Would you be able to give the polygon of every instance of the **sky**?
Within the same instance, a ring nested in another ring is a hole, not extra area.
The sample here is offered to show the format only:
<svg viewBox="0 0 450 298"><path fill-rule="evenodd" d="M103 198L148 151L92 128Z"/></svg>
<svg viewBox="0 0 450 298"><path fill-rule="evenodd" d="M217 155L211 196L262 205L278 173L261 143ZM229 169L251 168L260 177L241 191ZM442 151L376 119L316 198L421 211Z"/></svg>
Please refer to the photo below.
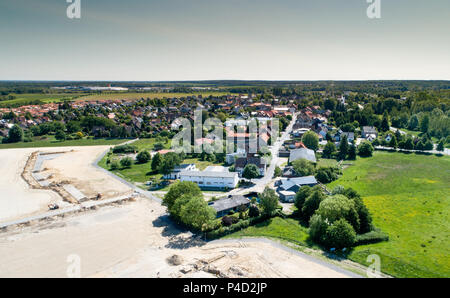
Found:
<svg viewBox="0 0 450 298"><path fill-rule="evenodd" d="M70 4L63 0L0 0L0 80L79 80L134 81L215 80L225 79L248 80L352 80L399 79L450 80L450 0L381 0L381 19L369 19L366 13L368 0L125 0L81 0L81 19L69 19L65 11Z"/></svg>

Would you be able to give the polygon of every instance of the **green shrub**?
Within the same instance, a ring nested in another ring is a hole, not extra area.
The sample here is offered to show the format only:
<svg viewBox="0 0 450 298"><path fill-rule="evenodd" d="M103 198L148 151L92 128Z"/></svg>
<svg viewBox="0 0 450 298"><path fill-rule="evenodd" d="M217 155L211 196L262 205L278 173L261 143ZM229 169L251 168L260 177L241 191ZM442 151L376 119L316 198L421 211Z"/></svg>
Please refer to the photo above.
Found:
<svg viewBox="0 0 450 298"><path fill-rule="evenodd" d="M356 233L351 225L344 219L340 219L333 224L328 227L325 235L324 244L331 248L347 248L351 247L355 244L356 240Z"/></svg>
<svg viewBox="0 0 450 298"><path fill-rule="evenodd" d="M378 230L374 230L364 234L358 235L357 234L355 245L371 244L389 240L389 236L384 233Z"/></svg>
<svg viewBox="0 0 450 298"><path fill-rule="evenodd" d="M147 151L140 151L136 157L136 161L139 163L142 164L149 162L151 160L151 156L149 152Z"/></svg>
<svg viewBox="0 0 450 298"><path fill-rule="evenodd" d="M309 232L310 238L314 241L318 243L323 243L328 226L328 224L326 220L321 217L323 216L316 214L314 214L311 218L309 222Z"/></svg>
<svg viewBox="0 0 450 298"><path fill-rule="evenodd" d="M133 145L127 144L128 145L123 145L115 146L113 149L113 153L135 153L137 151L137 147Z"/></svg>
<svg viewBox="0 0 450 298"><path fill-rule="evenodd" d="M129 157L125 157L120 160L120 165L124 168L130 168L133 162L133 160Z"/></svg>

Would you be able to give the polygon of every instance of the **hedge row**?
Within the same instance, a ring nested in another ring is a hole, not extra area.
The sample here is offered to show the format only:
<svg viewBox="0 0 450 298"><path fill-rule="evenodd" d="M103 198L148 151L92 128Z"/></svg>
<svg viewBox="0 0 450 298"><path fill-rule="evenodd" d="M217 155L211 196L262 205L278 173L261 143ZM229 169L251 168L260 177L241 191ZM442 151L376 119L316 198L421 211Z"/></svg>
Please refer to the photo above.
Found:
<svg viewBox="0 0 450 298"><path fill-rule="evenodd" d="M359 235L357 235L355 246L359 245L370 244L376 243L384 241L388 241L389 239L388 235L378 230L374 230L367 233Z"/></svg>
<svg viewBox="0 0 450 298"><path fill-rule="evenodd" d="M276 210L270 214L262 214L259 216L239 221L239 222L228 227L221 227L215 230L206 233L206 239L211 240L216 239L235 232L248 227L265 221L271 218L279 216L285 216L280 210Z"/></svg>
<svg viewBox="0 0 450 298"><path fill-rule="evenodd" d="M137 151L137 147L132 145L126 144L128 145L123 145L115 146L113 149L113 153L133 153Z"/></svg>

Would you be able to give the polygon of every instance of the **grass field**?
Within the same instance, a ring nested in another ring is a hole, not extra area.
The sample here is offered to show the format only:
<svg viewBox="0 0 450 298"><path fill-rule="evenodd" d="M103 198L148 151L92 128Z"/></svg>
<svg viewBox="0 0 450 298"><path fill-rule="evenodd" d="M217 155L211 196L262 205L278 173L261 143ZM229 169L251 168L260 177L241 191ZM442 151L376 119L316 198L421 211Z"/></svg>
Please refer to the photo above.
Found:
<svg viewBox="0 0 450 298"><path fill-rule="evenodd" d="M367 266L367 257L372 254L378 254L381 259L381 270L386 273L398 277L450 277L450 222L449 218L450 204L450 157L442 157L423 155L381 152L376 152L372 158L358 159L349 167L344 170L344 175L329 186L341 185L354 188L361 194L373 217L374 224L388 234L390 238L388 242L359 246L353 249L348 256L349 259ZM226 237L260 236L278 238L309 247L315 247L308 239L308 230L293 219L274 218L269 222L254 226Z"/></svg>
<svg viewBox="0 0 450 298"><path fill-rule="evenodd" d="M220 96L229 94L228 92L212 91L204 91L206 92L182 93L166 93L144 92L122 92L106 93L90 95L80 97L78 100L85 100L89 101L94 100L115 100L120 99L131 100L135 100L143 98L149 98L153 99L157 98L161 98L184 97L196 95L196 96L201 95L204 97L213 96Z"/></svg>
<svg viewBox="0 0 450 298"><path fill-rule="evenodd" d="M10 94L17 98L10 100L0 101L0 107L17 106L30 104L30 101L34 101L38 100L42 103L61 102L65 100L71 100L78 96L78 94L57 93L59 94Z"/></svg>
<svg viewBox="0 0 450 298"><path fill-rule="evenodd" d="M195 95L202 95L203 97L214 96L220 96L229 94L229 92L215 91L198 91L200 92L186 93L167 93L145 92L104 92L100 94L89 94L77 92L71 93L62 93L40 94L10 94L16 97L15 99L0 101L0 107L16 107L24 105L34 104L38 100L42 104L54 102L56 103L68 100L74 100L79 101L83 100L87 101L98 100L137 100L143 98L152 98L150 99L159 98L184 97Z"/></svg>
<svg viewBox="0 0 450 298"><path fill-rule="evenodd" d="M450 277L450 184L450 157L442 157L423 155L381 152L376 152L373 158L359 159L350 167L345 170L343 176L337 181L333 182L330 188L334 185L341 185L354 188L361 194L373 217L374 224L389 235L390 240L386 242L358 247L349 255L350 259L363 263L369 254L377 254L381 257L382 269L386 273L402 277Z"/></svg>
<svg viewBox="0 0 450 298"><path fill-rule="evenodd" d="M77 140L73 140L59 141L54 138L54 136L48 136L44 139L42 139L35 137L33 142L24 142L1 144L0 142L0 149L22 148L43 147L56 147L79 146L88 146L111 145L115 145L126 142L128 140L120 139L107 139L103 138L93 139L89 139L85 138Z"/></svg>

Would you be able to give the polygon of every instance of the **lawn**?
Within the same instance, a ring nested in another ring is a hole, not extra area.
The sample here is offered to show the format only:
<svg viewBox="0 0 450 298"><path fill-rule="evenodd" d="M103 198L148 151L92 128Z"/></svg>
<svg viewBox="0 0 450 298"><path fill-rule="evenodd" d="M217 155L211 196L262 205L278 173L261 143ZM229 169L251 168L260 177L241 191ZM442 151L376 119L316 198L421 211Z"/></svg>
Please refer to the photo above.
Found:
<svg viewBox="0 0 450 298"><path fill-rule="evenodd" d="M229 235L228 235L223 238L255 237L262 237L275 238L285 240L301 245L306 246L310 246L308 239L308 229L300 225L297 220L289 218L284 219L279 217L275 217L265 222L260 223Z"/></svg>
<svg viewBox="0 0 450 298"><path fill-rule="evenodd" d="M132 144L132 145L137 147L138 149L138 151L145 151L143 150L149 151L153 151L153 148L156 143L162 143L164 147L164 149L170 149L171 147L171 140L168 141L168 143L166 143L163 141L161 141L156 138L142 138L144 139L140 139Z"/></svg>
<svg viewBox="0 0 450 298"><path fill-rule="evenodd" d="M22 142L14 143L0 144L0 149L24 148L53 147L81 146L88 146L111 145L116 145L128 141L124 139L107 139L103 138L91 139L85 138L77 140L73 140L59 141L54 138L54 136L48 136L41 140L41 137L35 137L32 142Z"/></svg>
<svg viewBox="0 0 450 298"><path fill-rule="evenodd" d="M345 169L342 177L328 186L331 190L336 184L354 188L361 194L372 215L375 226L381 229L391 237L388 242L359 246L353 249L348 256L349 259L367 266L367 256L373 254L379 255L381 259L381 270L385 273L398 277L450 277L450 224L449 220L450 200L450 157L439 157L432 155L426 155L380 152L375 152L373 158L357 159L352 165ZM273 218L270 222L263 223L232 234L226 237L253 237L258 236L278 238L309 247L314 246L308 240L308 229L302 226L294 219Z"/></svg>

